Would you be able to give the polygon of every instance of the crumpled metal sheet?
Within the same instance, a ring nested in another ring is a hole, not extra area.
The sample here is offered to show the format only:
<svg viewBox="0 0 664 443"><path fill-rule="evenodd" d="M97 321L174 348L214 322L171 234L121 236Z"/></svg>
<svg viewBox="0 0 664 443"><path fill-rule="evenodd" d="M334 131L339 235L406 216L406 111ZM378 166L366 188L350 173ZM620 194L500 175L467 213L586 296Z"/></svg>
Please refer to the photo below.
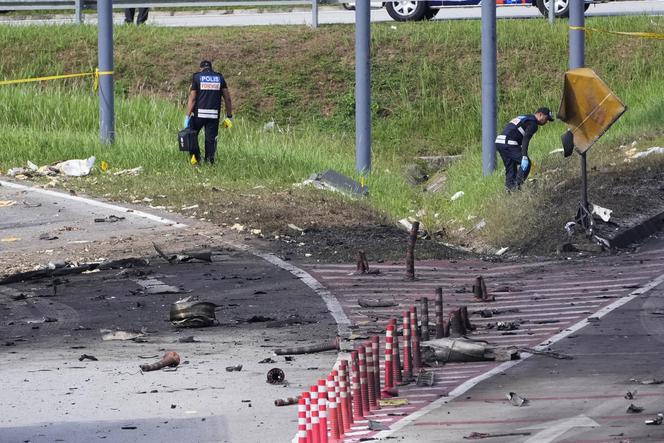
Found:
<svg viewBox="0 0 664 443"><path fill-rule="evenodd" d="M178 327L205 327L214 325L216 322L215 310L216 304L210 302L190 301L186 299L172 304L170 310L170 319L171 323Z"/></svg>

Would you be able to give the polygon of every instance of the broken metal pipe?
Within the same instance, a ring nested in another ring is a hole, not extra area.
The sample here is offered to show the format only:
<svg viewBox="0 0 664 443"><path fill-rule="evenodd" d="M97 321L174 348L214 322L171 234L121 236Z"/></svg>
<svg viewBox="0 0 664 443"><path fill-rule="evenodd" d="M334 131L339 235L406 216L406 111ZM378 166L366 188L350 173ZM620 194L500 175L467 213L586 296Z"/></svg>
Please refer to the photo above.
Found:
<svg viewBox="0 0 664 443"><path fill-rule="evenodd" d="M161 360L155 363L149 364L144 364L140 365L141 371L145 372L157 370L161 369L165 367L175 367L179 365L180 361L180 355L173 351L170 351L165 353Z"/></svg>
<svg viewBox="0 0 664 443"><path fill-rule="evenodd" d="M289 355L304 354L322 352L332 350L340 350L340 341L339 337L337 337L330 342L299 347L278 349L274 351L275 355Z"/></svg>

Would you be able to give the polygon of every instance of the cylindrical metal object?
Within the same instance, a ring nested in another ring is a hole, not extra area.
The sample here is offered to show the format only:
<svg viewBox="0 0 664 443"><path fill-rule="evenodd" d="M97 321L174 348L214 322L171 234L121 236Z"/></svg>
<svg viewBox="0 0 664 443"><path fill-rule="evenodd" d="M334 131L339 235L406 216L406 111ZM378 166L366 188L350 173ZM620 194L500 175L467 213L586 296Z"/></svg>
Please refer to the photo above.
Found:
<svg viewBox="0 0 664 443"><path fill-rule="evenodd" d="M393 387L393 365L392 363L393 351L392 347L393 345L394 325L388 324L386 328L386 338L385 353L384 376L384 385L385 389Z"/></svg>
<svg viewBox="0 0 664 443"><path fill-rule="evenodd" d="M279 406L277 407L284 406L298 404L301 397L299 396L297 397L290 397L282 399L276 399L274 402L275 406Z"/></svg>
<svg viewBox="0 0 664 443"><path fill-rule="evenodd" d="M355 3L355 118L356 124L355 128L356 140L356 170L363 175L370 173L371 169L371 87L370 80L371 76L370 63L370 6L368 1L360 1Z"/></svg>
<svg viewBox="0 0 664 443"><path fill-rule="evenodd" d="M435 312L436 318L436 338L442 338L445 336L444 331L443 302L443 297L442 288L436 288Z"/></svg>
<svg viewBox="0 0 664 443"><path fill-rule="evenodd" d="M380 365L379 342L379 336L375 335L371 337L371 347L373 356L374 364L374 375L375 391L378 398L380 397L381 388L380 379Z"/></svg>
<svg viewBox="0 0 664 443"><path fill-rule="evenodd" d="M414 253L417 236L419 229L419 222L415 220L412 224L410 232L407 250L406 257L406 274L405 278L408 280L415 280L415 272L414 265L415 257Z"/></svg>
<svg viewBox="0 0 664 443"><path fill-rule="evenodd" d="M585 30L580 28L585 28L585 9L584 0L570 0L569 7L569 68L572 69L580 68L585 66Z"/></svg>
<svg viewBox="0 0 664 443"><path fill-rule="evenodd" d="M112 144L115 139L114 97L113 54L113 32L112 9L112 0L100 0L97 2L98 24L98 68L101 73L98 78L99 111L100 125L100 139L103 144Z"/></svg>
<svg viewBox="0 0 664 443"><path fill-rule="evenodd" d="M411 347L411 342L410 337L411 333L410 320L410 313L406 311L403 314L402 322L403 328L403 339L402 343L403 347L403 377L404 381L412 379L412 370Z"/></svg>
<svg viewBox="0 0 664 443"><path fill-rule="evenodd" d="M302 396L301 396L298 403L298 443L308 443L307 431L306 422L306 399Z"/></svg>
<svg viewBox="0 0 664 443"><path fill-rule="evenodd" d="M496 86L497 82L496 29L496 0L483 0L481 4L481 87L482 133L483 175L488 176L495 170L496 158L495 146L497 111L497 97Z"/></svg>
<svg viewBox="0 0 664 443"><path fill-rule="evenodd" d="M424 297L421 300L421 341L429 341L430 337L429 336L429 315L428 302L428 298Z"/></svg>

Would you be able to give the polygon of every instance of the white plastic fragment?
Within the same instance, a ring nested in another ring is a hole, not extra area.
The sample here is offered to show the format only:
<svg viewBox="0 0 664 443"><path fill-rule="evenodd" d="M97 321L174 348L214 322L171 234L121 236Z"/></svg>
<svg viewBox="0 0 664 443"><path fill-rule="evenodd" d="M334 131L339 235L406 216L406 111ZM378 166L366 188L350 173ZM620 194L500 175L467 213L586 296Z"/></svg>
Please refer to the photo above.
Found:
<svg viewBox="0 0 664 443"><path fill-rule="evenodd" d="M599 205L590 204L592 214L595 215L599 216L604 222L608 222L611 216L612 210L598 206Z"/></svg>
<svg viewBox="0 0 664 443"><path fill-rule="evenodd" d="M450 199L451 201L455 201L465 195L464 191L457 191Z"/></svg>

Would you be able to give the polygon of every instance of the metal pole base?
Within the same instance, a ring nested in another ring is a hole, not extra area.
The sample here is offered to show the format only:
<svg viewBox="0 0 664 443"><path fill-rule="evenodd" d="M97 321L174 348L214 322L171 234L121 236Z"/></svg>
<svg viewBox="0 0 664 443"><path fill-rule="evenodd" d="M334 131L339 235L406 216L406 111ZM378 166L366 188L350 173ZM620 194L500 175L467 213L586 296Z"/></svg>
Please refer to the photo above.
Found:
<svg viewBox="0 0 664 443"><path fill-rule="evenodd" d="M575 223L582 228L583 228L588 238L591 238L594 232L594 227L595 223L593 218L587 207L580 202L575 219Z"/></svg>

